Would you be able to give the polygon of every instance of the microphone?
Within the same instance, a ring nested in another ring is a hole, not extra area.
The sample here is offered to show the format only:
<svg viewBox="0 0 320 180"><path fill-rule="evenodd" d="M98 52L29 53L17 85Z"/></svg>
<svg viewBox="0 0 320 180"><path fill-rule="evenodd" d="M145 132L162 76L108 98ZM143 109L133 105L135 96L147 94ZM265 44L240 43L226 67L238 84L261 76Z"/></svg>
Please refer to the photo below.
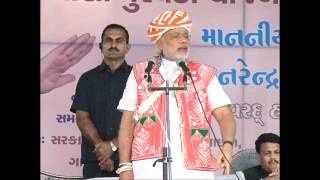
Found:
<svg viewBox="0 0 320 180"><path fill-rule="evenodd" d="M176 62L178 66L179 65L181 67L184 72L185 75L190 75L189 71L191 71L189 69L186 65L185 60L186 62L186 58L182 58L180 59Z"/></svg>
<svg viewBox="0 0 320 180"><path fill-rule="evenodd" d="M144 78L148 78L146 77L150 76L150 74L153 64L155 64L155 60L153 57L151 58L146 59L148 60L148 64L145 70Z"/></svg>
<svg viewBox="0 0 320 180"><path fill-rule="evenodd" d="M179 59L177 62L176 60L177 65L179 65L182 69L184 72L183 81L185 89L187 86L187 76L188 74L191 78L190 74L189 69L186 65L185 60L186 62L186 58L183 58Z"/></svg>
<svg viewBox="0 0 320 180"><path fill-rule="evenodd" d="M144 78L147 79L148 85L149 87L151 83L151 78L150 74L153 64L155 64L156 61L155 61L154 57L149 58L146 60L148 60L148 64L145 70Z"/></svg>

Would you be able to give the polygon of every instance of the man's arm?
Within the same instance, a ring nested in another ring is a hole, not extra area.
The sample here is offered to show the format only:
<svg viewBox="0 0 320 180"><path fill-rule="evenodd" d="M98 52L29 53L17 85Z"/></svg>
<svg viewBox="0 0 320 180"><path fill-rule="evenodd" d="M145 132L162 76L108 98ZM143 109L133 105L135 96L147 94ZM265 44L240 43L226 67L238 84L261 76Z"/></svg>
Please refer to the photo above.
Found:
<svg viewBox="0 0 320 180"><path fill-rule="evenodd" d="M219 125L222 138L223 141L229 141L234 142L236 130L236 126L235 119L234 119L230 105L226 105L215 109L213 110L213 114L215 117ZM222 148L222 149L228 160L231 164L232 156L232 150L233 146L229 143L225 143ZM230 166L221 153L219 155L217 159L217 160L220 165L225 168L225 174L229 174L230 172Z"/></svg>
<svg viewBox="0 0 320 180"><path fill-rule="evenodd" d="M108 141L103 141L98 132L95 126L90 118L89 113L84 111L76 111L76 117L77 125L79 128L82 134L95 148L94 150L96 154L97 158L99 162L100 168L108 171L112 171L114 169L113 165L113 161L110 158L113 152L111 148L111 146ZM117 138L113 139L114 144L118 144Z"/></svg>
<svg viewBox="0 0 320 180"><path fill-rule="evenodd" d="M233 142L235 137L236 129L236 125L235 121L230 105L226 105L215 109L214 108L213 113L219 125L221 132L221 134L223 141L229 141Z"/></svg>
<svg viewBox="0 0 320 180"><path fill-rule="evenodd" d="M76 119L77 125L80 130L80 131L85 138L94 146L102 142L103 142L95 126L90 118L89 113L84 111L76 111Z"/></svg>
<svg viewBox="0 0 320 180"><path fill-rule="evenodd" d="M134 123L133 114L135 114L131 111L124 111L122 115L121 123L120 125L119 136L118 141L119 139L119 147L120 163L127 163L131 162L131 147L133 139L133 135L135 126L135 121ZM128 180L129 179L133 179L133 171L125 171L121 173L120 174L120 179L124 179Z"/></svg>

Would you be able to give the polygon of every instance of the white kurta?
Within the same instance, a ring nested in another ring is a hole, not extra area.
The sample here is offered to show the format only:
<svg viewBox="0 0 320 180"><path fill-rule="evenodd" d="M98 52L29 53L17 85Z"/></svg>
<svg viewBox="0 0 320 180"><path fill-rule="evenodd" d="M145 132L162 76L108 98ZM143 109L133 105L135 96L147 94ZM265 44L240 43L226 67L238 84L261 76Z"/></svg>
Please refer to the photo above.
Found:
<svg viewBox="0 0 320 180"><path fill-rule="evenodd" d="M189 170L185 168L183 158L183 154L181 148L181 143L179 126L181 121L173 91L170 91L169 98L170 138L172 162L171 165L172 179L214 179L214 172L210 171ZM162 179L162 163L159 161L155 167L152 166L157 159L156 158L150 159L134 161L133 162L134 175L135 179ZM120 110L134 111L136 109L137 101L137 83L134 77L133 71L131 71L127 83L126 87L124 91L123 96L119 103L118 108ZM216 77L214 76L207 89L210 107L212 110L218 107L225 106L223 105L231 104L230 100L223 90ZM172 73L176 70L180 68L174 61L170 61L162 58L162 63L159 70L164 80L171 80L167 77L171 77ZM171 86L173 84L168 84Z"/></svg>

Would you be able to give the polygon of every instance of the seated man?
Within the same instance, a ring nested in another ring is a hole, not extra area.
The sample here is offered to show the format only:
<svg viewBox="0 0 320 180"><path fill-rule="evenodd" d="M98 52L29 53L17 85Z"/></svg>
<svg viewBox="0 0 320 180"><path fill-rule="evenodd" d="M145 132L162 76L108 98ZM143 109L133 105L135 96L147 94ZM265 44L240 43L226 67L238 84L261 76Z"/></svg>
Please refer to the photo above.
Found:
<svg viewBox="0 0 320 180"><path fill-rule="evenodd" d="M271 133L263 133L265 134L261 134L255 142L256 156L257 159L260 163L260 165L256 166L243 170L244 175L246 180L279 180L280 178L280 138L278 135Z"/></svg>

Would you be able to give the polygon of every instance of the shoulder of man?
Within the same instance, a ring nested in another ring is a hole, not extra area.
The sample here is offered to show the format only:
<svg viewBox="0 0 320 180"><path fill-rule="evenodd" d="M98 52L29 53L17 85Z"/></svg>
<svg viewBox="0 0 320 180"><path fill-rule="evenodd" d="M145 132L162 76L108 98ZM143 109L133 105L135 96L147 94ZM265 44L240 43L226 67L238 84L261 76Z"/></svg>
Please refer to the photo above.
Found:
<svg viewBox="0 0 320 180"><path fill-rule="evenodd" d="M145 60L143 60L139 61L132 65L132 67L143 65L145 64L146 66L148 61L147 60L146 58Z"/></svg>
<svg viewBox="0 0 320 180"><path fill-rule="evenodd" d="M254 166L250 168L248 168L244 170L243 169L243 173L244 175L246 180L260 180L261 176L261 166L259 165L255 166Z"/></svg>
<svg viewBox="0 0 320 180"><path fill-rule="evenodd" d="M205 66L211 68L215 68L216 69L214 66L210 65L209 65L198 60L193 59L189 61L188 64L195 66Z"/></svg>
<svg viewBox="0 0 320 180"><path fill-rule="evenodd" d="M217 73L217 68L213 66L200 62L196 60L190 60L187 65L188 67L192 69L196 69L200 71L200 72L212 72L213 76L214 75ZM204 73L200 73L202 74ZM208 73L210 74L212 73L210 73Z"/></svg>
<svg viewBox="0 0 320 180"><path fill-rule="evenodd" d="M132 66L132 68L133 68L137 70L139 69L145 71L143 70L147 67L148 63L148 58L144 58L146 59L139 61Z"/></svg>
<svg viewBox="0 0 320 180"><path fill-rule="evenodd" d="M95 67L88 70L81 75L82 76L90 76L90 75L95 73L98 72L102 67L103 69L102 64L100 64Z"/></svg>

